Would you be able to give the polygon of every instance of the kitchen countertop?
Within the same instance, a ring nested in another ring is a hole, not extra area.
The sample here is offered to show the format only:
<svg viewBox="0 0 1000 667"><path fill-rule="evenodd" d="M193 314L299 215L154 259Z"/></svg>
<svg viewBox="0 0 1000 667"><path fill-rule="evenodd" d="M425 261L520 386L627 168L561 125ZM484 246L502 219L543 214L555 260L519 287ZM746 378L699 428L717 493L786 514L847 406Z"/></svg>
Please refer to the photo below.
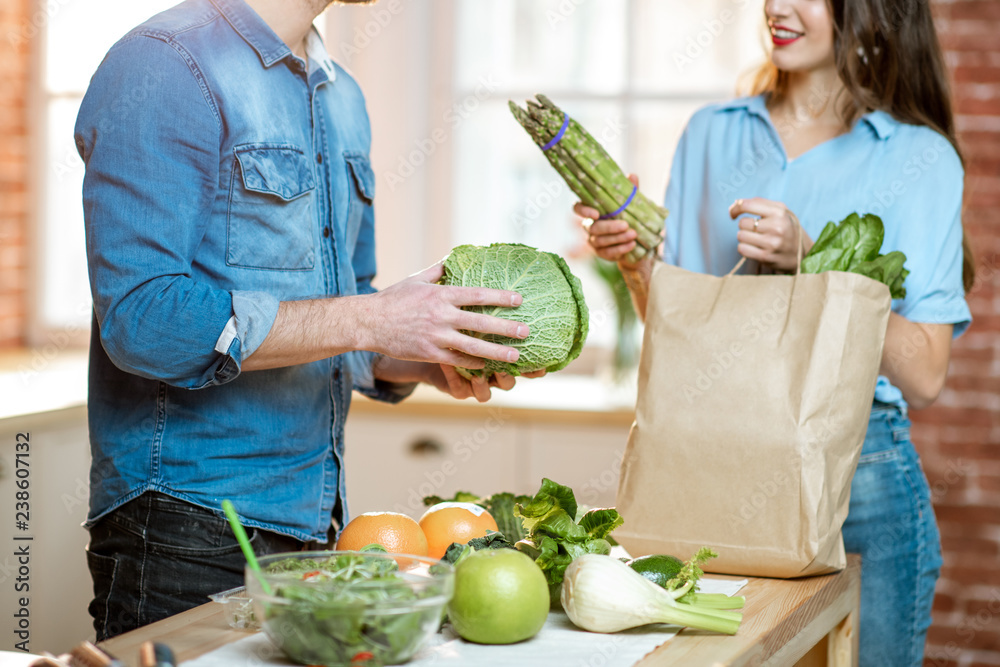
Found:
<svg viewBox="0 0 1000 667"><path fill-rule="evenodd" d="M493 390L491 401L481 404L470 398L458 401L428 385L421 384L407 400L393 405L370 400L356 394L351 405L350 414L452 417L477 417L499 409L516 420L582 424L621 424L627 426L633 422L636 397L635 384L616 384L594 376L564 373L549 375L535 379L518 379L516 386L510 391Z"/></svg>
<svg viewBox="0 0 1000 667"><path fill-rule="evenodd" d="M63 349L52 346L36 349L21 349L0 353L0 396L4 397L0 404L0 419L6 419L82 406L86 404L87 386L88 354L85 350Z"/></svg>
<svg viewBox="0 0 1000 667"><path fill-rule="evenodd" d="M453 417L476 416L500 409L519 419L578 423L631 424L634 414L636 390L634 377L630 383L618 384L593 376L565 372L534 379L519 379L514 389L506 392L495 390L490 401L481 404L472 399L458 401L428 385L421 384L407 400L395 406L369 400L359 394L354 396L350 413L383 415ZM0 419L36 414L86 405L88 358L87 350L42 348L18 350L0 353L0 394L6 398L0 405Z"/></svg>

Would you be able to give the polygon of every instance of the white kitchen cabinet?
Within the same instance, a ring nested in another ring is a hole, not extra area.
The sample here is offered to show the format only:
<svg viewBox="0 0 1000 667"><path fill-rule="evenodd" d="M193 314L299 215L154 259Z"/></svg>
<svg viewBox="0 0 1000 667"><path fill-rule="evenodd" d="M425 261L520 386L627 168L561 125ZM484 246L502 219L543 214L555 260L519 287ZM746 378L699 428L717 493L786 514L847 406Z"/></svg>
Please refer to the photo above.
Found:
<svg viewBox="0 0 1000 667"><path fill-rule="evenodd" d="M544 476L574 488L582 505L614 506L621 457L633 418L634 398L617 394L595 379L564 375L520 382L510 393L496 392L491 402L457 401L422 385L412 397L397 405L385 405L356 396L346 426L348 507L352 516L365 511L399 511L418 518L424 510L422 499L426 495L452 496L458 489L486 495L501 491L534 494Z"/></svg>
<svg viewBox="0 0 1000 667"><path fill-rule="evenodd" d="M497 412L466 418L413 415L409 411L393 413L392 406L384 406L384 411L368 414L352 413L348 420L345 433L348 507L352 516L369 511L398 511L418 518L424 511L423 497L429 495L452 495L456 489L477 490L481 488L509 489L516 485L523 455L519 448L516 423Z"/></svg>
<svg viewBox="0 0 1000 667"><path fill-rule="evenodd" d="M14 616L21 612L21 597L27 601L29 651L36 654L44 650L59 654L84 639L93 637L92 622L87 610L92 594L91 580L84 555L89 533L80 525L87 516L90 456L85 407L79 406L45 413L0 419L0 508L4 509L0 531L0 614L6 621L0 644L0 650L12 651L21 639L14 631L21 620ZM24 524L16 523L26 517L15 514L19 480L27 479L27 514ZM27 477L18 477L18 442L28 442L20 469L30 471Z"/></svg>
<svg viewBox="0 0 1000 667"><path fill-rule="evenodd" d="M525 473L528 479L540 481L544 476L572 488L579 504L594 507L614 507L621 465L621 458L627 441L629 426L621 423L606 425L592 425L577 427L570 425L536 423L525 429L523 443L527 451L525 459Z"/></svg>

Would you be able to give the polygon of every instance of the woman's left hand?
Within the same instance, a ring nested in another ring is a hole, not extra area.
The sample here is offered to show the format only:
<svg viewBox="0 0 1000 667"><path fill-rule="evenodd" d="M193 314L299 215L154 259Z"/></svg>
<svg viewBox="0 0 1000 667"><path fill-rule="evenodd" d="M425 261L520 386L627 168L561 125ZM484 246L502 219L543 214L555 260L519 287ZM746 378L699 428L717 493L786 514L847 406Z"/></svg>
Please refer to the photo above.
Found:
<svg viewBox="0 0 1000 667"><path fill-rule="evenodd" d="M795 214L783 203L761 198L737 199L729 209L730 216L734 219L738 219L737 246L738 252L745 257L755 260L766 266L779 271L793 271L797 268L798 256L796 242L801 240L803 257L813 245L812 241L801 227Z"/></svg>

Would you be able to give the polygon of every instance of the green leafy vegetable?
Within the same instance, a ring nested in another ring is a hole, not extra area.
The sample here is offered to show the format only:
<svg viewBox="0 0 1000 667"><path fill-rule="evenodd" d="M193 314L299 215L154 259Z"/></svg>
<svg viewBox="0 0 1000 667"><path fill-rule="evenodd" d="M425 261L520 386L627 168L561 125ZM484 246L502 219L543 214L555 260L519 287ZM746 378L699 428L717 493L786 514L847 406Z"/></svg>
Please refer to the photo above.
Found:
<svg viewBox="0 0 1000 667"><path fill-rule="evenodd" d="M515 308L467 306L466 310L523 322L531 328L528 338L520 340L494 334L468 333L488 341L517 348L520 353L519 361L512 363L487 360L484 369L457 369L464 377L489 376L497 372L518 376L525 372L544 370L551 372L563 369L581 353L588 332L589 317L580 282L570 271L564 260L557 255L519 244L493 244L487 247L468 245L456 247L445 261L442 284L514 290L522 295L523 303Z"/></svg>
<svg viewBox="0 0 1000 667"><path fill-rule="evenodd" d="M894 251L884 255L879 254L884 238L884 225L877 215L852 213L839 223L828 222L808 254L801 260L801 273L818 273L831 270L851 272L861 274L887 285L893 299L904 298L906 293L903 283L909 272L903 265L906 259L905 254L899 251Z"/></svg>
<svg viewBox="0 0 1000 667"><path fill-rule="evenodd" d="M451 544L445 552L443 559L453 565L457 565L457 563L473 553L479 551L495 549L516 549L515 545L506 539L502 533L493 531L483 537L471 539L467 544L463 544L456 542Z"/></svg>
<svg viewBox="0 0 1000 667"><path fill-rule="evenodd" d="M443 502L470 502L480 504L480 498L478 495L464 491L458 491L453 498L444 498L435 495L425 496L423 500L424 505L428 507Z"/></svg>
<svg viewBox="0 0 1000 667"><path fill-rule="evenodd" d="M545 478L538 493L527 503L519 503L515 509L515 514L520 517L528 535L516 544L517 548L532 557L545 575L549 586L551 603L555 606L559 605L562 582L566 569L574 559L588 553L608 555L612 546L607 538L612 531L623 523L623 519L614 508L593 509L585 513L578 522L574 520L577 513L577 504L572 489Z"/></svg>

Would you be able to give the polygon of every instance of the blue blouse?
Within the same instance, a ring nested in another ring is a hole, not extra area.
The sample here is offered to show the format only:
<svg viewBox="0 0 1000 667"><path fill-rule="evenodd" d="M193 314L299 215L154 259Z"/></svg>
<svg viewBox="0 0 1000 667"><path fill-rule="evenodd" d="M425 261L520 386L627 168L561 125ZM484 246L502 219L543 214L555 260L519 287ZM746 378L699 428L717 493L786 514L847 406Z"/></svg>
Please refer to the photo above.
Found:
<svg viewBox="0 0 1000 667"><path fill-rule="evenodd" d="M727 210L736 199L759 197L782 202L798 216L803 228L815 240L828 221L838 222L852 212L877 214L884 221L885 233L882 253L898 249L907 255L906 299L893 300L893 311L917 323L954 324L954 336L960 335L972 321L962 285L962 238L961 215L964 172L957 153L945 137L927 127L903 124L881 110L864 115L849 132L823 143L793 159L788 158L761 95L708 106L696 111L681 137L673 161L665 202L669 212L664 260L692 271L723 275L739 262L736 234L739 229ZM907 407L900 391L880 375L874 399ZM750 261L743 271L752 270Z"/></svg>

